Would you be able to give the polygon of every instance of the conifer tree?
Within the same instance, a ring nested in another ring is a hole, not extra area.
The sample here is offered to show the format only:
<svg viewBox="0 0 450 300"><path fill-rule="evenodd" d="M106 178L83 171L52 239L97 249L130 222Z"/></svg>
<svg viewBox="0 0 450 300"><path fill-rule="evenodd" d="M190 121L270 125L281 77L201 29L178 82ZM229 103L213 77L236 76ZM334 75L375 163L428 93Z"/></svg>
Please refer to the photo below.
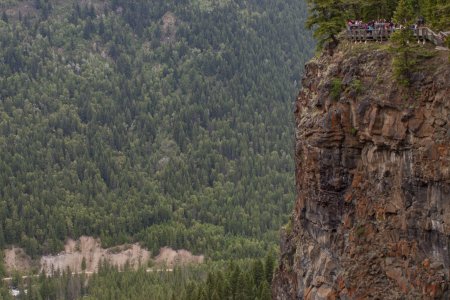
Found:
<svg viewBox="0 0 450 300"><path fill-rule="evenodd" d="M5 11L3 11L2 16L2 20L6 23L8 23L8 17Z"/></svg>
<svg viewBox="0 0 450 300"><path fill-rule="evenodd" d="M435 5L434 8L434 17L435 17L432 23L433 27L434 27L439 30L444 30L446 31L450 29L450 1L446 0L437 0ZM450 42L450 38L447 38L447 42Z"/></svg>
<svg viewBox="0 0 450 300"><path fill-rule="evenodd" d="M255 261L253 267L253 276L254 282L256 286L259 286L264 279L265 279L264 268L263 264L262 263L259 259Z"/></svg>
<svg viewBox="0 0 450 300"><path fill-rule="evenodd" d="M394 14L394 20L397 24L401 24L402 28L395 31L391 36L392 44L392 49L395 54L393 62L394 74L399 82L404 85L409 85L411 76L413 71L414 62L412 45L413 33L410 27L414 21L414 13L412 4L410 0L400 0L398 3L397 8Z"/></svg>
<svg viewBox="0 0 450 300"><path fill-rule="evenodd" d="M260 298L258 299L265 300L270 300L271 298L270 286L269 285L267 282L262 282L261 286L260 287Z"/></svg>
<svg viewBox="0 0 450 300"><path fill-rule="evenodd" d="M231 297L232 299L236 299L239 289L240 282L239 281L241 277L241 272L239 266L235 265L233 269L229 270L231 271L230 282L230 291Z"/></svg>
<svg viewBox="0 0 450 300"><path fill-rule="evenodd" d="M214 291L213 292L210 299L213 300L221 300L221 299L218 292L216 290Z"/></svg>
<svg viewBox="0 0 450 300"><path fill-rule="evenodd" d="M274 266L275 268L275 260L274 255L272 251L270 251L266 257L265 262L265 277L268 284L270 285L272 281Z"/></svg>
<svg viewBox="0 0 450 300"><path fill-rule="evenodd" d="M345 23L345 6L343 0L308 0L309 12L309 17L306 24L309 29L314 29L314 36L318 41L318 45L319 49L327 45L331 49L337 46L339 42L337 36L343 30Z"/></svg>
<svg viewBox="0 0 450 300"><path fill-rule="evenodd" d="M0 278L4 277L5 273L6 274L3 262L4 260L4 255L3 251L0 251Z"/></svg>
<svg viewBox="0 0 450 300"><path fill-rule="evenodd" d="M0 249L3 249L5 245L5 239L4 234L3 227L0 223Z"/></svg>
<svg viewBox="0 0 450 300"><path fill-rule="evenodd" d="M216 288L215 279L214 273L209 272L208 275L206 282L206 288L208 295L212 295Z"/></svg>
<svg viewBox="0 0 450 300"><path fill-rule="evenodd" d="M81 270L84 271L86 270L86 258L83 256L81 264Z"/></svg>
<svg viewBox="0 0 450 300"><path fill-rule="evenodd" d="M414 11L412 3L410 0L399 0L397 7L394 13L393 19L397 24L401 24L406 29L411 25L413 24L414 20Z"/></svg>

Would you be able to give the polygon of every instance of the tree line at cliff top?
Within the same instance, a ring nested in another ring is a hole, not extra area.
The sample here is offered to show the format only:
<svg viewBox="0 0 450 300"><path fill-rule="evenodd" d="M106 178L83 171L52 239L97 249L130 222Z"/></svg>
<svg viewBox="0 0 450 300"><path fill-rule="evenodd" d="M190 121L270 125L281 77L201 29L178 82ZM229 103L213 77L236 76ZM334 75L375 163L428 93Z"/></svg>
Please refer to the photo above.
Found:
<svg viewBox="0 0 450 300"><path fill-rule="evenodd" d="M65 240L85 235L100 237L104 247L138 241L155 253L163 246L186 249L213 259L261 257L278 243L278 228L286 221L294 200L293 128L291 106L304 63L311 55L313 42L311 35L302 28L306 15L305 4L298 0L236 1L214 2L208 1L116 0L83 5L70 1L36 0L27 13L18 13L21 2L11 0L0 5L3 15L0 28L0 249L13 245L22 246L30 256L61 251ZM165 16L175 16L175 25L164 24Z"/></svg>
<svg viewBox="0 0 450 300"><path fill-rule="evenodd" d="M407 28L419 19L424 20L426 25L437 31L442 30L450 30L450 2L446 0L335 0L307 0L309 7L309 16L307 21L307 25L310 29L314 29L314 35L317 39L320 48L326 44L332 46L338 44L337 37L345 27L348 19L369 21L381 19L390 20Z"/></svg>

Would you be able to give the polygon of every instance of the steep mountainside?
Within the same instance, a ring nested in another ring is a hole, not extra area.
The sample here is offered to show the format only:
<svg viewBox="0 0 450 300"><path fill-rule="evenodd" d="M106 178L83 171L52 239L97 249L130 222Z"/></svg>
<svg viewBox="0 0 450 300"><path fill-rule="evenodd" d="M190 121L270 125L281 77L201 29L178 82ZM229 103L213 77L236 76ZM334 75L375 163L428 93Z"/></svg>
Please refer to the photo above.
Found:
<svg viewBox="0 0 450 300"><path fill-rule="evenodd" d="M313 47L310 35L302 27L306 14L305 3L296 0L240 1L209 1L123 0L97 1L45 0L23 1L0 1L0 200L0 249L12 244L24 247L31 256L63 250L64 239L87 235L101 238L104 247L138 241L154 253L164 246L187 249L214 258L260 257L276 242L278 229L286 220L294 195L294 182L291 149L291 120L287 118L300 72Z"/></svg>
<svg viewBox="0 0 450 300"><path fill-rule="evenodd" d="M399 86L392 74L392 56L383 44L352 45L344 43L337 50L334 56L323 55L312 60L307 66L302 89L296 101L296 177L297 199L291 221L282 231L281 262L272 285L274 299L428 299L449 297L450 229L450 69L447 52L430 49L419 57L417 68L409 88Z"/></svg>

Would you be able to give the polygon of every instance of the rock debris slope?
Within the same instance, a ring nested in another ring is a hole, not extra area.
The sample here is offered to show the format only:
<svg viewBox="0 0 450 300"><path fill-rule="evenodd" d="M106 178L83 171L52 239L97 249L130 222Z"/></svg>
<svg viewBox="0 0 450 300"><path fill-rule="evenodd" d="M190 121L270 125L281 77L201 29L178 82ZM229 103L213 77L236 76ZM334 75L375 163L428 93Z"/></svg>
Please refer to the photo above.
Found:
<svg viewBox="0 0 450 300"><path fill-rule="evenodd" d="M290 223L282 230L281 261L273 282L272 291L275 299L449 299L450 200L450 67L447 53L431 50L433 57L420 59L410 88L399 86L393 78L392 56L383 45L357 45L343 44L332 57L323 54L307 64L301 91L296 102L296 179L297 197Z"/></svg>

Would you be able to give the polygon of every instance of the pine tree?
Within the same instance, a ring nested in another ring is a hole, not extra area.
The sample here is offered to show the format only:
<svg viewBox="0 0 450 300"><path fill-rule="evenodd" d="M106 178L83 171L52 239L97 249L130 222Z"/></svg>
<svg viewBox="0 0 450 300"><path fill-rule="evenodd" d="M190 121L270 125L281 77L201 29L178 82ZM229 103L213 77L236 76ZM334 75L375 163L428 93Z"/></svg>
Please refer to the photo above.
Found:
<svg viewBox="0 0 450 300"><path fill-rule="evenodd" d="M5 239L3 229L3 227L0 223L0 249L3 249L5 246Z"/></svg>
<svg viewBox="0 0 450 300"><path fill-rule="evenodd" d="M414 11L413 6L410 0L399 0L396 10L393 17L394 21L398 24L402 24L406 30L409 26L413 24L414 20Z"/></svg>
<svg viewBox="0 0 450 300"><path fill-rule="evenodd" d="M232 299L236 299L238 292L240 283L239 281L241 272L239 266L236 265L232 271L230 278L230 291L231 297Z"/></svg>
<svg viewBox="0 0 450 300"><path fill-rule="evenodd" d="M103 19L101 19L99 25L98 32L101 37L103 37L103 36L105 32L105 25Z"/></svg>
<svg viewBox="0 0 450 300"><path fill-rule="evenodd" d="M228 282L226 281L222 271L219 270L216 275L216 290L220 299L224 299L226 298L226 294Z"/></svg>
<svg viewBox="0 0 450 300"><path fill-rule="evenodd" d="M81 264L81 270L84 272L86 269L86 258L83 256Z"/></svg>
<svg viewBox="0 0 450 300"><path fill-rule="evenodd" d="M216 285L214 273L210 272L209 271L208 276L206 282L206 290L208 295L212 295L216 288Z"/></svg>
<svg viewBox="0 0 450 300"><path fill-rule="evenodd" d="M215 290L214 290L212 294L210 299L213 300L221 300L221 299L218 292Z"/></svg>
<svg viewBox="0 0 450 300"><path fill-rule="evenodd" d="M330 50L337 46L339 42L337 36L343 29L345 24L345 6L342 0L308 0L309 12L309 17L305 25L310 29L314 29L314 36L318 41L318 45L319 49L327 45Z"/></svg>
<svg viewBox="0 0 450 300"><path fill-rule="evenodd" d="M260 290L260 294L259 299L264 300L270 300L271 298L270 288L267 282L263 282L259 290Z"/></svg>
<svg viewBox="0 0 450 300"><path fill-rule="evenodd" d="M236 288L236 292L235 297L234 299L238 300L242 300L240 299L246 300L246 294L247 286L249 286L245 283L249 282L246 279L246 273L240 272L238 278Z"/></svg>
<svg viewBox="0 0 450 300"><path fill-rule="evenodd" d="M275 260L274 255L272 251L270 251L266 257L265 262L265 277L268 284L270 285L272 281L274 266L275 268Z"/></svg>
<svg viewBox="0 0 450 300"><path fill-rule="evenodd" d="M5 268L3 263L4 259L4 255L3 251L0 250L0 278L3 278L6 273Z"/></svg>
<svg viewBox="0 0 450 300"><path fill-rule="evenodd" d="M6 23L8 23L8 17L5 11L3 11L2 16L2 20Z"/></svg>
<svg viewBox="0 0 450 300"><path fill-rule="evenodd" d="M448 30L450 27L450 1L446 0L439 0L435 1L437 2L434 8L435 14L435 19L432 24L436 29L441 30ZM448 37L447 40L448 44L450 44L450 40Z"/></svg>
<svg viewBox="0 0 450 300"><path fill-rule="evenodd" d="M395 54L393 64L394 74L399 82L404 85L409 85L411 76L413 71L414 61L412 45L413 33L410 27L414 21L414 14L412 4L410 0L400 0L398 3L397 8L394 14L394 21L399 24L402 24L402 28L394 32L391 37L392 45L392 50Z"/></svg>
<svg viewBox="0 0 450 300"><path fill-rule="evenodd" d="M264 267L262 263L259 259L255 261L253 265L253 276L254 284L258 287L265 278L264 269Z"/></svg>

